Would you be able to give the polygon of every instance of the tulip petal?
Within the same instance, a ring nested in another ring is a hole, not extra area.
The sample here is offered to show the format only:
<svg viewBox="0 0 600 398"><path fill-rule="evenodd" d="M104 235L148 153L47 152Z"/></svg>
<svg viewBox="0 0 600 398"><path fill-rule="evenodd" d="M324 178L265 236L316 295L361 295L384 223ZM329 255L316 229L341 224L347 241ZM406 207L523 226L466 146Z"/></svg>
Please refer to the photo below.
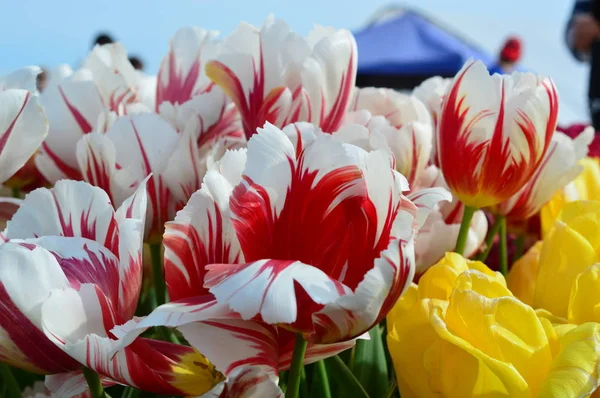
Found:
<svg viewBox="0 0 600 398"><path fill-rule="evenodd" d="M28 194L23 203L12 219L7 223L7 227L3 234L6 239L23 239L47 236L81 237L95 241L117 254L117 248L118 230L113 207L106 193L101 189L92 186L86 183L66 180L57 182L52 190L44 189L38 189Z"/></svg>
<svg viewBox="0 0 600 398"><path fill-rule="evenodd" d="M552 363L549 373L541 388L539 396L544 397L573 396L586 397L595 392L600 384L599 366L600 362L599 352L600 348L600 326L596 323L586 323L571 330L559 338L560 346L560 352Z"/></svg>
<svg viewBox="0 0 600 398"><path fill-rule="evenodd" d="M295 149L287 136L274 126L268 125L249 141L246 166L242 182L234 189L230 204L234 226L247 262L268 258L285 258L297 260L320 267L332 276L341 275L346 262L346 258L340 258L339 253L349 246L348 236L338 232L345 230L352 221L363 217L360 208L366 193L366 186L360 169L362 150L339 143L327 135L321 135L310 145L302 150L298 159ZM387 202L389 195L382 199ZM389 164L385 163L389 173Z"/></svg>
<svg viewBox="0 0 600 398"><path fill-rule="evenodd" d="M0 359L13 365L37 373L58 373L75 369L79 366L74 360L45 338L41 330L42 321L40 308L52 289L67 287L68 281L54 256L44 249L24 243L9 243L0 246L0 260L3 265L0 269L0 335Z"/></svg>
<svg viewBox="0 0 600 398"><path fill-rule="evenodd" d="M534 297L538 274L540 254L542 247L542 242L537 242L534 246L529 249L525 255L521 257L518 261L514 263L510 270L507 280L508 287L516 297L526 304L533 305Z"/></svg>
<svg viewBox="0 0 600 398"><path fill-rule="evenodd" d="M22 89L30 92L35 95L38 92L36 82L37 77L42 71L40 67L36 66L29 66L17 70L5 76L0 76L0 91L5 91L11 89Z"/></svg>
<svg viewBox="0 0 600 398"><path fill-rule="evenodd" d="M206 175L202 188L192 195L185 208L178 213L174 221L167 223L163 242L165 246L165 279L171 300L177 300L208 293L204 288L205 265L216 263L234 264L243 261L243 255L229 216L229 199L233 188L224 176L213 170Z"/></svg>
<svg viewBox="0 0 600 398"><path fill-rule="evenodd" d="M91 284L83 284L78 291L71 289L53 291L49 299L43 304L42 313L44 330L47 336L71 356L86 366L121 383L152 392L169 395L199 395L212 389L223 377L211 367L210 363L191 348L152 340L141 339L129 347L113 356L113 353L120 343L106 333L119 318L119 314L114 312L107 298L98 287Z"/></svg>
<svg viewBox="0 0 600 398"><path fill-rule="evenodd" d="M76 371L47 375L45 379L45 386L49 391L48 397L66 397L89 398L93 398L89 391L87 382L81 370ZM107 387L115 384L115 382L105 377L100 376L103 385Z"/></svg>
<svg viewBox="0 0 600 398"><path fill-rule="evenodd" d="M159 106L165 101L182 104L197 95L210 89L211 83L204 74L204 64L211 56L214 49L213 40L217 33L194 27L186 27L178 30L171 39L168 53L161 62L158 74L158 81L156 95L156 105Z"/></svg>
<svg viewBox="0 0 600 398"><path fill-rule="evenodd" d="M210 393L202 397L209 398L250 398L254 397L269 398L283 398L284 394L278 385L278 377L275 378L258 368L248 366L235 373L234 375L230 376L220 392L212 394Z"/></svg>
<svg viewBox="0 0 600 398"><path fill-rule="evenodd" d="M40 146L48 133L48 122L36 96L26 90L14 90L0 91L0 182L4 182L23 166Z"/></svg>
<svg viewBox="0 0 600 398"><path fill-rule="evenodd" d="M105 109L102 99L91 76L72 76L55 86L50 87L40 96L40 101L44 107L50 126L49 135L42 145L40 153L36 157L35 161L39 171L50 183L54 183L61 179L81 179L81 174L79 170L76 155L76 145L82 135L89 133L93 130L100 115Z"/></svg>

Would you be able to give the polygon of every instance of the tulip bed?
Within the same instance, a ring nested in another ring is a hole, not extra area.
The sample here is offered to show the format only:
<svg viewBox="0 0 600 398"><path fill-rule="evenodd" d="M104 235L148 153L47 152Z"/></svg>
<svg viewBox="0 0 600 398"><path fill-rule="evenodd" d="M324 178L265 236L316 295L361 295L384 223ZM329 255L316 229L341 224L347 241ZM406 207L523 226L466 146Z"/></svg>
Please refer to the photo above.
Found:
<svg viewBox="0 0 600 398"><path fill-rule="evenodd" d="M226 38L196 27L178 30L155 78L134 71L121 44L97 45L76 72L63 66L52 73L46 89L38 94L34 83L40 68L28 67L0 79L0 180L13 192L0 199L0 216L6 224L0 239L0 389L3 397L90 397L191 396L232 398L363 397L593 397L600 383L600 164L587 153L595 133L589 128L572 137L556 131L559 98L552 80L529 73L490 76L482 62L468 61L453 79L431 78L407 95L383 88L355 88L358 51L350 32L317 26L306 38L293 33L285 22L269 17L259 29L244 22Z"/></svg>

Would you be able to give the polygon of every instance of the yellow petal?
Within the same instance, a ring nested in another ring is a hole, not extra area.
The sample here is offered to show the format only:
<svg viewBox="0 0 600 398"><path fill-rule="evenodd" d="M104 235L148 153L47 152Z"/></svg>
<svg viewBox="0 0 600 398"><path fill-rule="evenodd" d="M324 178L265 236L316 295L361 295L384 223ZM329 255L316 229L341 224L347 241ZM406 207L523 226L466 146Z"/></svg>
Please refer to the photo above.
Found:
<svg viewBox="0 0 600 398"><path fill-rule="evenodd" d="M416 285L413 284L400 299L394 308L388 315L388 333L387 340L389 351L393 361L399 388L403 397L435 397L436 395L430 388L430 380L423 363L425 354L437 338L429 320L432 306L436 305L441 308L445 307L446 303L435 300L416 300Z"/></svg>
<svg viewBox="0 0 600 398"><path fill-rule="evenodd" d="M596 262L596 252L587 239L566 225L559 223L548 238L544 242L540 253L539 268L533 303L533 307L548 310L557 317L567 318L569 300L572 287L578 274L588 267Z"/></svg>
<svg viewBox="0 0 600 398"><path fill-rule="evenodd" d="M596 158L583 158L580 162L584 169L574 181L569 185L567 192L567 198L571 201L579 199L588 200L600 200L600 160Z"/></svg>
<svg viewBox="0 0 600 398"><path fill-rule="evenodd" d="M502 275L489 269L486 265L480 262L468 260L456 253L446 253L446 255L437 263L430 268L421 278L419 282L419 298L433 298L441 300L448 300L456 280L460 274L470 269L479 271L493 278L493 279L506 286L506 283Z"/></svg>
<svg viewBox="0 0 600 398"><path fill-rule="evenodd" d="M495 298L489 298L472 290L462 290L457 285L457 289L453 291L446 313L445 321L448 329L454 336L463 340L480 353L480 359L494 363L503 362L502 366L496 364L499 377L504 378L504 384L512 383L518 386L524 381L533 394L537 391L552 360L552 354L545 328L533 309L512 296L502 296ZM480 279L488 278L479 273ZM469 276L464 273L461 277Z"/></svg>
<svg viewBox="0 0 600 398"><path fill-rule="evenodd" d="M598 369L600 364L600 324L594 323L587 323L572 329L560 337L560 352L552 363L551 368L546 379L542 385L539 396L540 398L567 397L585 397L595 391L599 383Z"/></svg>
<svg viewBox="0 0 600 398"><path fill-rule="evenodd" d="M587 322L600 322L600 264L595 264L583 271L577 278L573 287L570 298L568 319L570 323L579 324Z"/></svg>
<svg viewBox="0 0 600 398"><path fill-rule="evenodd" d="M567 202L567 200L565 197L565 193L561 190L555 194L553 198L543 206L540 212L541 230L542 238L546 238L549 234L551 230L554 226L562 209Z"/></svg>
<svg viewBox="0 0 600 398"><path fill-rule="evenodd" d="M526 304L531 305L533 304L533 300L538 271L539 259L542 246L542 242L540 241L530 248L525 255L520 258L512 267L507 278L507 283L509 288L516 297Z"/></svg>
<svg viewBox="0 0 600 398"><path fill-rule="evenodd" d="M444 318L442 311L433 311L431 321L434 328L439 337L444 340L428 354L426 365L432 375L436 363L440 363L437 378L432 378L432 388L441 392L441 396L455 397L490 396L523 397L531 397L531 392L526 380L522 377L514 366L488 354L480 349L484 344L488 348L493 345L492 341L485 343L481 340L483 329L487 329L489 325L472 323L475 314L471 313L472 308L460 314L470 318L470 325L471 331L465 330L464 325L457 325L460 320L453 317L448 321L448 312ZM480 297L474 297L472 292L468 292L466 297L459 299L461 307L467 301L478 302ZM476 311L481 315L480 309L475 304ZM512 297L508 300L517 300Z"/></svg>

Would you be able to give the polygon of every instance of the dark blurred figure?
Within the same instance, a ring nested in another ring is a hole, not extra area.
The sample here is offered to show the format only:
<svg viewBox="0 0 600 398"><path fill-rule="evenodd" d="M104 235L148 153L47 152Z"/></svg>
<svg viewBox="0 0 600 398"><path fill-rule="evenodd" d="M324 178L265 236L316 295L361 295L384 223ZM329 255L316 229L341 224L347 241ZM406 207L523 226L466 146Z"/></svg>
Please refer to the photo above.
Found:
<svg viewBox="0 0 600 398"><path fill-rule="evenodd" d="M144 69L144 64L142 60L139 57L135 56L130 56L129 59L130 62L135 69L139 71L143 71Z"/></svg>
<svg viewBox="0 0 600 398"><path fill-rule="evenodd" d="M48 79L48 72L46 68L42 67L41 72L37 75L36 80L36 85L39 92L42 93L45 89L47 85Z"/></svg>
<svg viewBox="0 0 600 398"><path fill-rule="evenodd" d="M96 37L92 45L92 48L96 46L97 45L103 45L113 43L115 42L113 38L107 33L101 33L96 36Z"/></svg>
<svg viewBox="0 0 600 398"><path fill-rule="evenodd" d="M577 60L590 63L589 88L588 92L589 106L592 123L597 131L600 130L600 0L577 0L574 5L566 30L566 38L567 44L573 55Z"/></svg>
<svg viewBox="0 0 600 398"><path fill-rule="evenodd" d="M522 43L520 39L516 37L509 37L505 42L500 52L498 59L497 64L490 69L490 74L496 73L503 74L509 74L513 72L516 68L516 66L521 57L522 53Z"/></svg>

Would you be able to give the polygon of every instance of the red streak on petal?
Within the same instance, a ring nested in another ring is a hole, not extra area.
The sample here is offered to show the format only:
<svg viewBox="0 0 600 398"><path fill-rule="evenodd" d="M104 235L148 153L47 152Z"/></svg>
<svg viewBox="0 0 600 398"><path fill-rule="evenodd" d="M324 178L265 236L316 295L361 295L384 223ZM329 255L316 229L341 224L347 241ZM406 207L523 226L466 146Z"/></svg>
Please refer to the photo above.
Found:
<svg viewBox="0 0 600 398"><path fill-rule="evenodd" d="M25 98L21 107L12 121L9 125L7 129L2 135L0 139L0 154L2 153L11 135L15 125L25 108L28 103L30 96L30 92L27 92Z"/></svg>
<svg viewBox="0 0 600 398"><path fill-rule="evenodd" d="M78 109L69 102L62 88L59 85L59 91L62 98L75 120L81 129L82 133L86 134L92 131L93 129L89 122L85 118Z"/></svg>

